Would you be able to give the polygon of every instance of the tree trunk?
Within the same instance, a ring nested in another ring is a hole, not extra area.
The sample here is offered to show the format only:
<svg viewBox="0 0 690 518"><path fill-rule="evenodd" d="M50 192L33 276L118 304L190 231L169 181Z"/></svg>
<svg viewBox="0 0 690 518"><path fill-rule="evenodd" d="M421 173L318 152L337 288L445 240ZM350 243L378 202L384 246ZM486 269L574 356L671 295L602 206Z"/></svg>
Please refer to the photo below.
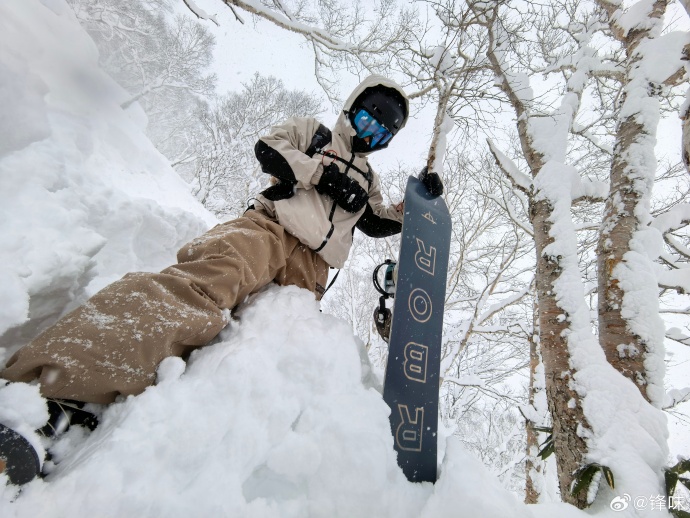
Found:
<svg viewBox="0 0 690 518"><path fill-rule="evenodd" d="M543 463L537 459L539 448L539 444L538 431L533 428L537 423L528 419L526 425L526 452L525 473L526 477L525 494L525 504L538 504L541 495L542 485L537 479L543 479ZM538 349L538 309L535 302L533 309L533 329L529 340L530 350L529 406L533 409L537 408L536 401L538 392L542 390L541 383L543 381L538 379L538 367L541 362L540 355Z"/></svg>
<svg viewBox="0 0 690 518"><path fill-rule="evenodd" d="M611 365L634 383L648 402L646 372L644 363L646 348L642 339L631 332L622 313L624 292L614 274L615 267L623 262L624 255L630 250L630 242L639 225L634 212L640 197L633 184L633 179L625 172L629 164L622 158L645 128L630 118L621 123L617 137L616 152L611 171L611 193L607 201L598 244L597 262L598 272L598 309L600 342Z"/></svg>
<svg viewBox="0 0 690 518"><path fill-rule="evenodd" d="M539 319L539 339L544 370L548 406L552 419L554 445L561 499L581 509L587 507L586 494L573 495L571 491L577 470L583 466L587 449L586 441L577 432L590 427L584 415L579 396L569 385L574 373L571 369L567 335L570 328L567 314L557 304L555 285L563 270L559 257L546 256L544 251L554 240L550 233L553 208L547 198L537 201L534 193L529 192L529 219L532 224L537 258L536 278L537 300ZM528 123L529 115L526 105L510 84L504 80L501 85L515 111L517 118L517 126L521 147L532 177L536 179L545 164L544 157L533 145ZM503 77L506 72L494 51L495 35L489 31L490 49L487 55L497 76Z"/></svg>
<svg viewBox="0 0 690 518"><path fill-rule="evenodd" d="M569 387L573 373L570 366L570 357L566 335L569 327L567 316L557 303L553 286L560 274L561 269L557 258L545 257L543 251L553 240L549 234L550 224L549 219L552 209L546 200L536 202L530 200L530 218L533 225L537 257L537 269L536 282L539 313L540 344L545 374L545 381L548 405L552 420L555 454L557 458L558 477L562 500L581 509L586 507L586 491L573 496L571 491L575 473L584 464L587 447L583 438L577 434L582 427L588 427L581 405L579 395Z"/></svg>
<svg viewBox="0 0 690 518"><path fill-rule="evenodd" d="M655 162L653 154L657 122L642 111L656 95L659 86L642 74L639 62L642 58L636 51L640 43L660 31L661 22L668 0L656 0L648 16L648 24L641 28L634 28L626 34L620 33L616 24L617 7L602 0L598 3L608 14L609 24L626 50L626 70L622 109L629 113L619 121L610 178L610 189L598 242L598 323L600 342L610 364L618 371L633 382L647 401L653 402L648 390L650 382L645 364L648 352L664 359L658 348L663 346L663 337L655 337L651 330L644 338L635 333L628 320L631 316L624 308L625 291L621 286L616 271L624 262L625 255L633 249L633 237L651 221L647 205L655 174ZM646 320L643 327L653 329L655 320L660 319L658 315L646 314L632 316ZM639 266L630 265L628 275L637 275ZM640 271L640 282L645 273Z"/></svg>

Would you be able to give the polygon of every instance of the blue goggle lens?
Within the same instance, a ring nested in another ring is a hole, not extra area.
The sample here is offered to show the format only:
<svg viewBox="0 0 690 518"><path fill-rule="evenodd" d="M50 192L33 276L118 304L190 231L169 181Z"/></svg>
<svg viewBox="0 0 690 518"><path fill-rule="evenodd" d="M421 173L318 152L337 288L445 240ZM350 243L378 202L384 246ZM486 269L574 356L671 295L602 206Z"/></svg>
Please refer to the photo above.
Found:
<svg viewBox="0 0 690 518"><path fill-rule="evenodd" d="M365 139L370 136L369 148L373 148L377 145L386 143L392 138L393 134L377 120L365 109L360 109L355 115L354 120L355 129L356 129L358 138Z"/></svg>

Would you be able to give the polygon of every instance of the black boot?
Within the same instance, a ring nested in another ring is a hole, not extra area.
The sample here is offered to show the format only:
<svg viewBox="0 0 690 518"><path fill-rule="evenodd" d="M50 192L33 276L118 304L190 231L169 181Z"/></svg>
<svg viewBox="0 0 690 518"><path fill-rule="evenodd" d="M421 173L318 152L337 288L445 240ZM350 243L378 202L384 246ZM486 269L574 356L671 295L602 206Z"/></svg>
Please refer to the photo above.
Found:
<svg viewBox="0 0 690 518"><path fill-rule="evenodd" d="M80 425L85 427L92 431L96 428L99 422L97 416L90 412L84 410L85 403L76 401L52 399L48 398L47 403L50 417L47 424L38 431L46 437L55 437L62 434L72 425Z"/></svg>

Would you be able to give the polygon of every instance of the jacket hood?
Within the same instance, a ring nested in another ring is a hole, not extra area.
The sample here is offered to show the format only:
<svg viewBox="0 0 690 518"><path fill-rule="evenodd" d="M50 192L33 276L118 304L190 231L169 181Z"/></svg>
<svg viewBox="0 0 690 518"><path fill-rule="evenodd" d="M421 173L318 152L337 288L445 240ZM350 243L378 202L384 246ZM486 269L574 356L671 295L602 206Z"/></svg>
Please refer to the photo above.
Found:
<svg viewBox="0 0 690 518"><path fill-rule="evenodd" d="M409 116L409 100L403 89L394 81L378 74L374 74L366 78L354 89L345 102L342 111L339 116L334 129L341 134L344 139L352 146L352 138L356 133L350 122L349 118L347 114L350 110L354 102L366 89L377 86L382 86L393 89L399 92L405 103L405 118L400 125L400 130L404 127ZM367 155L372 152L385 148L386 146L363 153L355 153L359 155Z"/></svg>

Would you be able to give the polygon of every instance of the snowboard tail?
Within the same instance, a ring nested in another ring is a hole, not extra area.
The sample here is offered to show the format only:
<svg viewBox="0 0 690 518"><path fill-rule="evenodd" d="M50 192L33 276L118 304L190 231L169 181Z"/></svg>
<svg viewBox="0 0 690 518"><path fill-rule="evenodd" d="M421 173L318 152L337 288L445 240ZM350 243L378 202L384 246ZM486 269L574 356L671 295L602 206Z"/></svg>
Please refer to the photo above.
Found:
<svg viewBox="0 0 690 518"><path fill-rule="evenodd" d="M24 437L13 430L1 424L0 425L0 473L6 474L11 484L20 485L26 484L40 474L41 467L40 460L37 453L28 441Z"/></svg>
<svg viewBox="0 0 690 518"><path fill-rule="evenodd" d="M5 474L10 484L21 486L31 481L37 476L42 476L42 463L37 452L25 437L4 425L0 424L0 474ZM46 438L54 439L60 436L71 426L79 425L93 431L98 424L98 417L90 411L84 409L84 403L74 401L49 398L46 400L49 418L45 426L36 432ZM49 453L47 458L51 458Z"/></svg>
<svg viewBox="0 0 690 518"><path fill-rule="evenodd" d="M392 326L384 385L384 399L391 409L390 422L399 464L409 481L419 482L426 481L435 482L437 477L437 440L439 385L442 329L451 229L451 218L445 203L441 197L431 195L417 178L409 177L405 195L405 212L397 277Z"/></svg>

